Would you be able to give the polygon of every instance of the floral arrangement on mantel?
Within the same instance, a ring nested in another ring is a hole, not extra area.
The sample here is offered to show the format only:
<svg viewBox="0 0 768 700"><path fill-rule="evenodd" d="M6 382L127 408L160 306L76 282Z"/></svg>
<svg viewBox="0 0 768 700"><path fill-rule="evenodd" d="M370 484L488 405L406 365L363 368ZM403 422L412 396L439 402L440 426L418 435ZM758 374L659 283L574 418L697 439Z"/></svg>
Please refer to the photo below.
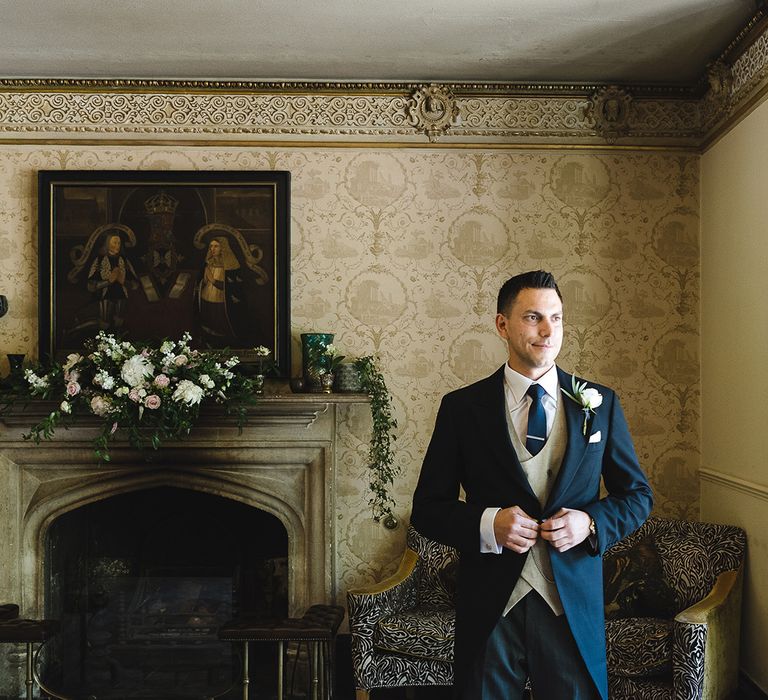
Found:
<svg viewBox="0 0 768 700"><path fill-rule="evenodd" d="M254 384L250 378L233 371L240 359L224 351L191 349L191 334L185 333L179 341L164 340L155 349L144 343L135 345L102 331L92 340L87 342L85 354L70 354L64 364L54 363L47 371L27 369L24 374L31 396L59 401L58 407L23 436L37 443L42 439L51 439L60 424L66 425L77 414L92 414L102 419L101 432L94 441L94 453L100 460L109 461L109 445L119 430L126 434L130 445L142 450L149 444L155 450L165 440L183 437L189 433L199 415L201 403L208 400L223 404L242 421L245 415L245 404L253 400Z"/></svg>

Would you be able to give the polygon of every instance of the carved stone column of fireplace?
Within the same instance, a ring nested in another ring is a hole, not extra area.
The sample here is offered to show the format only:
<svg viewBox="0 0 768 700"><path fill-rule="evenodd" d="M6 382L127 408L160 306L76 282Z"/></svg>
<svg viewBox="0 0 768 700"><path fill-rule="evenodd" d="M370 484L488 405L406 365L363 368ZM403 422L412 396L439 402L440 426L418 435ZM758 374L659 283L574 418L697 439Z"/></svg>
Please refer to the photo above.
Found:
<svg viewBox="0 0 768 700"><path fill-rule="evenodd" d="M206 412L187 440L167 444L147 456L119 445L112 450L110 463L96 463L92 452L93 427L86 426L57 431L54 441L36 445L22 439L22 433L51 408L41 404L0 418L0 602L18 602L25 617L40 617L45 609L44 567L46 531L58 516L92 502L127 492L163 486L196 490L239 501L275 515L284 525L288 535L288 610L293 615L314 603L334 603L337 599L334 544L335 446L339 404L366 402L366 396L295 395L266 397L250 409L248 424L240 431L234 420L220 412Z"/></svg>

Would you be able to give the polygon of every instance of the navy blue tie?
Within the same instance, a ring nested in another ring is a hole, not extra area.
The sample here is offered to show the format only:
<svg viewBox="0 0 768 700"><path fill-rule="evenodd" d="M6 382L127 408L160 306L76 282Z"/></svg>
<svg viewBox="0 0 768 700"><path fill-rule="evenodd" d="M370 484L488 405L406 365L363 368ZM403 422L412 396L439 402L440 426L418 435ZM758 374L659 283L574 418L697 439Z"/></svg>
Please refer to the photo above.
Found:
<svg viewBox="0 0 768 700"><path fill-rule="evenodd" d="M533 455L538 454L544 445L546 440L546 416L542 402L542 398L546 392L540 385L535 383L530 385L526 393L531 397L531 404L529 409L526 442L526 448Z"/></svg>

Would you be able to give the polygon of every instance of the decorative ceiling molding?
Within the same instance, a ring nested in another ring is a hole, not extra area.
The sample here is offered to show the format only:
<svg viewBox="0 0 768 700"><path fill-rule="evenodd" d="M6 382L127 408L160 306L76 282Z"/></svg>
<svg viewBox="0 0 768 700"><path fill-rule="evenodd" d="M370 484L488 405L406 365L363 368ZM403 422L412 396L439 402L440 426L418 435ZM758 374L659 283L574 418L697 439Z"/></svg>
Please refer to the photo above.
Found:
<svg viewBox="0 0 768 700"><path fill-rule="evenodd" d="M0 80L0 91L21 92L71 92L86 91L101 92L222 93L266 93L289 94L297 93L350 94L410 94L424 86L424 82L286 81L271 82L259 81L165 80L155 79L85 79L5 78ZM591 94L605 85L596 83L525 83L503 82L450 82L451 91L464 96L479 96L483 95L516 96L574 95ZM631 85L632 93L644 97L671 98L686 98L697 97L700 91L696 86L654 85ZM429 85L449 85L449 83L436 81Z"/></svg>
<svg viewBox="0 0 768 700"><path fill-rule="evenodd" d="M610 128L604 118L596 121L594 98L588 93L568 95L512 96L502 94L462 95L457 86L432 83L407 92L350 91L345 94L322 91L275 93L252 86L251 93L211 92L98 90L43 91L38 84L34 90L5 90L0 93L0 136L28 139L114 137L173 137L181 139L267 137L277 140L298 137L325 141L354 138L360 140L392 140L447 144L502 142L580 143L599 146L608 143L684 146L695 146L700 132L699 100L689 99L634 99L622 107L621 129Z"/></svg>
<svg viewBox="0 0 768 700"><path fill-rule="evenodd" d="M360 141L450 145L501 144L558 144L596 146L654 146L699 149L733 124L745 105L768 93L768 20L761 9L695 87L496 83L388 83L116 80L73 80L15 79L0 80L0 137L5 141L43 141L47 139L109 139L148 140L167 138L189 141L234 140L286 141L298 138L309 142Z"/></svg>

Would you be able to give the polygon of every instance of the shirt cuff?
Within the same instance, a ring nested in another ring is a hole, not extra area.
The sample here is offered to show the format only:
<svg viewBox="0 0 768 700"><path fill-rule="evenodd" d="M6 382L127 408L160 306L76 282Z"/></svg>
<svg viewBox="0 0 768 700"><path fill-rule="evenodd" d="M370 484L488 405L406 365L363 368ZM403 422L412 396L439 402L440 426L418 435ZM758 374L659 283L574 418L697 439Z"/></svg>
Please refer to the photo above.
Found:
<svg viewBox="0 0 768 700"><path fill-rule="evenodd" d="M493 508L486 508L481 516L480 527L480 552L485 553L502 554L502 549L496 541L494 529L494 520L497 514L501 509L497 507Z"/></svg>

